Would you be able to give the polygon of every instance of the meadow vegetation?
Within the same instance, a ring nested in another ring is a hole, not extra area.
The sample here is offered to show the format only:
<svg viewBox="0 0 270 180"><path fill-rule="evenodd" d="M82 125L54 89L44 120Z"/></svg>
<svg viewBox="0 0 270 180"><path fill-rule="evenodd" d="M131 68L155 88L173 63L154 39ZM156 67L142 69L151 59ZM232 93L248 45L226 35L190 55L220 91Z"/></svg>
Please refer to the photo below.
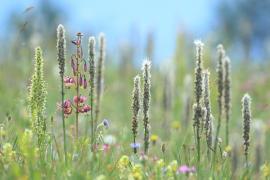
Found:
<svg viewBox="0 0 270 180"><path fill-rule="evenodd" d="M270 80L269 63L265 62L260 64L230 59L225 47L221 44L214 48L212 44L198 40L194 41L193 49L188 49L184 37L178 39L178 44L174 57L157 65L152 62L153 43L149 42L146 59L142 59L140 67L134 64L128 56L116 63L110 55L106 56L106 36L102 33L97 37L87 37L79 32L75 35L67 34L64 25L59 25L56 29L55 45L56 49L55 53L48 52L46 46L33 49L32 61L2 61L0 68L0 97L1 101L0 148L0 175L1 179L124 179L132 180L149 179L268 179L270 175L270 118L269 108L270 96L269 86Z"/></svg>

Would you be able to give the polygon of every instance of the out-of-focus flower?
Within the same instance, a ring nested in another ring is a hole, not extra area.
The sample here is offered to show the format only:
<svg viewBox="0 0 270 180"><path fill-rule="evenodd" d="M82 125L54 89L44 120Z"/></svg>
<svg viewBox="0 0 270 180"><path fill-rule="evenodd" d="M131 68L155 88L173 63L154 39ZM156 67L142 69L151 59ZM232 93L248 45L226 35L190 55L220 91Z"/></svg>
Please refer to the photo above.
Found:
<svg viewBox="0 0 270 180"><path fill-rule="evenodd" d="M1 126L0 129L0 136L1 138L5 138L6 136L6 132L3 126Z"/></svg>
<svg viewBox="0 0 270 180"><path fill-rule="evenodd" d="M269 163L265 163L261 168L262 174L264 177L269 177L270 175L270 167Z"/></svg>
<svg viewBox="0 0 270 180"><path fill-rule="evenodd" d="M110 124L109 121L110 120L104 119L103 122L102 122L104 127L108 129Z"/></svg>
<svg viewBox="0 0 270 180"><path fill-rule="evenodd" d="M194 166L190 167L186 165L183 165L179 167L177 172L180 173L184 174L195 173L196 172L196 168Z"/></svg>
<svg viewBox="0 0 270 180"><path fill-rule="evenodd" d="M146 154L145 155L143 151L140 155L140 161L144 162L148 160L148 156Z"/></svg>
<svg viewBox="0 0 270 180"><path fill-rule="evenodd" d="M132 173L130 175L129 179L140 180L143 178L143 174L142 167L140 164L135 164L132 169Z"/></svg>
<svg viewBox="0 0 270 180"><path fill-rule="evenodd" d="M225 158L228 156L228 152L224 151L223 150L222 156Z"/></svg>
<svg viewBox="0 0 270 180"><path fill-rule="evenodd" d="M123 169L127 168L130 162L129 157L125 155L124 155L119 159L118 163L118 167L119 169Z"/></svg>
<svg viewBox="0 0 270 180"><path fill-rule="evenodd" d="M111 135L106 135L105 137L104 135L103 141L104 139L104 143L111 145L114 145L116 143L116 139L115 136Z"/></svg>
<svg viewBox="0 0 270 180"><path fill-rule="evenodd" d="M103 150L104 152L108 152L110 149L110 145L108 144L103 144Z"/></svg>
<svg viewBox="0 0 270 180"><path fill-rule="evenodd" d="M171 167L173 172L175 173L177 171L178 165L177 161L175 160L173 160L170 164Z"/></svg>
<svg viewBox="0 0 270 180"><path fill-rule="evenodd" d="M131 148L136 149L134 148L139 149L140 147L140 143L132 143L130 144Z"/></svg>
<svg viewBox="0 0 270 180"><path fill-rule="evenodd" d="M171 127L176 130L180 129L181 127L181 125L179 121L174 121L171 123Z"/></svg>
<svg viewBox="0 0 270 180"><path fill-rule="evenodd" d="M70 77L66 76L68 77L64 77L64 83L65 87L69 88L74 85L75 85L75 81L74 78Z"/></svg>
<svg viewBox="0 0 270 180"><path fill-rule="evenodd" d="M230 153L232 149L233 148L229 145L227 146L226 146L224 150L228 153Z"/></svg>
<svg viewBox="0 0 270 180"><path fill-rule="evenodd" d="M169 165L168 165L165 170L166 175L168 179L169 179L173 178L174 174L171 166Z"/></svg>
<svg viewBox="0 0 270 180"><path fill-rule="evenodd" d="M161 159L156 162L156 166L159 168L164 168L165 164L164 160L162 159Z"/></svg>
<svg viewBox="0 0 270 180"><path fill-rule="evenodd" d="M153 134L152 134L150 138L150 142L151 141L153 145L155 145L159 137L157 135Z"/></svg>
<svg viewBox="0 0 270 180"><path fill-rule="evenodd" d="M179 167L178 171L179 173L183 173L184 174L189 172L189 167L187 165L183 165Z"/></svg>
<svg viewBox="0 0 270 180"><path fill-rule="evenodd" d="M106 176L104 175L100 175L95 178L97 180L106 180Z"/></svg>
<svg viewBox="0 0 270 180"><path fill-rule="evenodd" d="M12 145L10 143L6 143L3 145L2 152L2 156L0 156L0 157L4 162L5 163L9 163L13 161L14 161L15 155L15 151L13 151Z"/></svg>
<svg viewBox="0 0 270 180"><path fill-rule="evenodd" d="M218 138L218 144L222 144L222 138Z"/></svg>

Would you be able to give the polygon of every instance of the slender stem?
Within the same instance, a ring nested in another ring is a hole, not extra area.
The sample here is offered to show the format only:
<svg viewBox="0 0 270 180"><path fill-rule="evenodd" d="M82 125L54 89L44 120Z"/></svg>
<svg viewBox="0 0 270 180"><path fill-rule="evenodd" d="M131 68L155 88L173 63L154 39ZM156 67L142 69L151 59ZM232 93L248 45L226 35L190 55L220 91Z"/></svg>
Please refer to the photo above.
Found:
<svg viewBox="0 0 270 180"><path fill-rule="evenodd" d="M80 52L79 50L80 46L78 43L77 48L76 63L76 77L77 81L76 86L76 94L77 98L76 107L76 128L75 132L76 130L75 135L77 141L78 139L78 132L79 126L78 128L79 124L78 122L79 120L79 98L80 100L79 93L80 80L79 73L79 59L81 58L80 56ZM79 40L79 37L78 38Z"/></svg>
<svg viewBox="0 0 270 180"><path fill-rule="evenodd" d="M78 71L78 67L77 69L77 73L76 77L77 75L76 79L77 77L76 92L77 99L76 106L76 115L75 113L76 117L76 129L75 136L77 141L78 139L78 120L79 110L78 112L79 108L79 80ZM77 60L77 67L78 65L78 58Z"/></svg>
<svg viewBox="0 0 270 180"><path fill-rule="evenodd" d="M200 162L200 130L201 129L197 128L197 161Z"/></svg>
<svg viewBox="0 0 270 180"><path fill-rule="evenodd" d="M214 162L212 163L215 163L216 157L216 151L218 142L218 138L220 130L221 124L221 112L219 112L218 119L218 123L216 133L214 145L214 154L213 152L214 155L213 160Z"/></svg>
<svg viewBox="0 0 270 180"><path fill-rule="evenodd" d="M66 142L66 138L65 123L64 108L62 108L62 121L63 129L64 145L64 149L65 163L67 163L67 153ZM64 104L64 77L62 74L61 79L61 89L62 103L62 107Z"/></svg>
<svg viewBox="0 0 270 180"><path fill-rule="evenodd" d="M134 149L133 147L134 151L134 154L138 153L137 152L136 141L136 137L134 135L133 141Z"/></svg>
<svg viewBox="0 0 270 180"><path fill-rule="evenodd" d="M230 115L226 114L226 146L230 145L229 144L229 116Z"/></svg>
<svg viewBox="0 0 270 180"><path fill-rule="evenodd" d="M90 102L91 110L90 114L91 122L91 136L92 140L91 141L91 148L93 152L94 138L94 126L93 111L93 88L91 85L90 90Z"/></svg>

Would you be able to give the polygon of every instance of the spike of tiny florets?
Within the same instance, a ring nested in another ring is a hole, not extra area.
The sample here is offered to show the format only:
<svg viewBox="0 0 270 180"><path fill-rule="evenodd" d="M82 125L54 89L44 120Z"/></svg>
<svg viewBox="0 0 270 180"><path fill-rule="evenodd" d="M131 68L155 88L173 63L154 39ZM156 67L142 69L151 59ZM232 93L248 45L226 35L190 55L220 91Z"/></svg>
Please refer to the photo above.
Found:
<svg viewBox="0 0 270 180"><path fill-rule="evenodd" d="M147 59L145 60L144 61L142 67L144 84L143 87L143 113L144 131L144 150L145 154L147 154L149 146L150 127L149 120L149 112L151 95L150 91L151 85L151 71L150 73L151 66L151 62Z"/></svg>
<svg viewBox="0 0 270 180"><path fill-rule="evenodd" d="M251 114L251 96L250 98L249 94L245 94L242 99L242 109L243 127L243 134L244 144L243 142L244 148L244 152L246 160L246 163L248 163L248 150L250 143L250 132Z"/></svg>

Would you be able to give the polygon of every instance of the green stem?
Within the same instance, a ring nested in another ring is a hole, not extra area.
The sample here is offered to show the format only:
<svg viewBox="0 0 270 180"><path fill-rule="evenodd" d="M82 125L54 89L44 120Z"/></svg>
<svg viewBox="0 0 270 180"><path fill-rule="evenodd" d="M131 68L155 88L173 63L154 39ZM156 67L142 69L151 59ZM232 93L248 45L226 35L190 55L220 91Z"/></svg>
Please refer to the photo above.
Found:
<svg viewBox="0 0 270 180"><path fill-rule="evenodd" d="M67 164L67 155L66 140L66 135L65 124L64 109L63 107L64 103L64 78L62 74L61 84L61 88L62 104L62 120L63 130L64 146L64 152L65 160L65 164Z"/></svg>

